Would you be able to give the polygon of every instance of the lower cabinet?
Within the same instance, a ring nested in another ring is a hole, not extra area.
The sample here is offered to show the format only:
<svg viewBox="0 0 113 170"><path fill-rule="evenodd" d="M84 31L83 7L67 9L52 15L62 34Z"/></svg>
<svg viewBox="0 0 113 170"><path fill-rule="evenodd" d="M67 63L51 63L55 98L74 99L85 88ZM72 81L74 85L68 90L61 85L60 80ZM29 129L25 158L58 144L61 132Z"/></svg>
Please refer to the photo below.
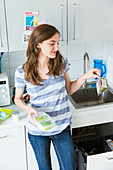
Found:
<svg viewBox="0 0 113 170"><path fill-rule="evenodd" d="M59 165L55 151L52 143L51 144L51 158L52 166L52 170L60 170Z"/></svg>
<svg viewBox="0 0 113 170"><path fill-rule="evenodd" d="M28 166L28 170L39 170L36 160L34 153L34 152L28 139L27 135L26 133L27 141L26 139L27 143L27 154ZM57 159L56 154L54 150L53 144L51 144L51 158L52 166L52 170L59 170L59 164Z"/></svg>
<svg viewBox="0 0 113 170"><path fill-rule="evenodd" d="M27 170L26 153L25 135L25 127L23 126L21 127L17 127L1 129L0 132L0 170Z"/></svg>
<svg viewBox="0 0 113 170"><path fill-rule="evenodd" d="M109 147L106 141L106 140L111 139L113 142L113 123L107 123L107 124L91 126L88 127L78 128L78 131L76 128L71 131L73 131L72 134L74 145L75 146L77 170L112 170L113 168L113 152Z"/></svg>
<svg viewBox="0 0 113 170"><path fill-rule="evenodd" d="M113 140L113 123L110 123L106 124L89 127L79 128L78 129L76 128L72 129L72 135L75 148L76 156L76 160L75 162L77 166L77 170L112 170L113 168L113 151L110 151L110 148L106 144L106 140L109 139ZM22 125L21 126L9 128L8 127L0 129L0 170L39 170L33 150L29 142L26 131L26 126ZM51 144L51 154L52 170L60 170L59 165L56 154L54 150L53 144Z"/></svg>
<svg viewBox="0 0 113 170"><path fill-rule="evenodd" d="M16 127L0 129L0 170L35 170L39 170L34 153L27 136L26 130L26 126L18 126L20 127ZM51 146L51 151L52 165L52 169L55 170L59 170L59 166L56 155L52 144Z"/></svg>
<svg viewBox="0 0 113 170"><path fill-rule="evenodd" d="M112 170L113 168L113 151L105 152L92 155L88 155L87 152L84 152L83 154L83 150L79 149L78 148L77 158L78 164L77 162L78 167L77 165L77 170ZM84 149L83 147L82 149Z"/></svg>
<svg viewBox="0 0 113 170"><path fill-rule="evenodd" d="M113 151L111 151L109 152L103 153L90 156L87 157L87 170L113 170Z"/></svg>

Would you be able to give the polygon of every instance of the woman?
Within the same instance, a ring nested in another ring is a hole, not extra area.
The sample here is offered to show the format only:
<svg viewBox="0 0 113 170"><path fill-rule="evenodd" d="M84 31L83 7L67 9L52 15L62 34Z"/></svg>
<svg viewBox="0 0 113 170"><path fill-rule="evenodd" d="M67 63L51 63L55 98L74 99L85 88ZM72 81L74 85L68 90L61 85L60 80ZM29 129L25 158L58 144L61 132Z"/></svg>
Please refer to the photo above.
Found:
<svg viewBox="0 0 113 170"><path fill-rule="evenodd" d="M15 75L15 83L16 89L15 102L17 106L24 110L28 112L28 128L27 126L28 133L28 137L34 151L37 161L40 170L51 170L50 147L51 140L52 141L56 152L61 170L75 170L75 166L74 151L72 139L70 131L70 127L72 119L72 116L70 112L70 108L67 94L71 94L78 90L85 81L90 78L98 78L100 74L98 69L91 69L90 71L83 75L75 81L71 82L68 72L69 68L69 64L67 59L62 56L59 51L59 47L58 47L60 39L60 34L58 30L54 27L50 25L46 24L42 24L35 28L32 33L28 44L27 53L27 61L21 66L17 68ZM54 127L47 131L43 131L35 125L31 115L35 114L38 116L40 111L46 112L55 122ZM25 85L30 96L31 106L26 105L22 99Z"/></svg>

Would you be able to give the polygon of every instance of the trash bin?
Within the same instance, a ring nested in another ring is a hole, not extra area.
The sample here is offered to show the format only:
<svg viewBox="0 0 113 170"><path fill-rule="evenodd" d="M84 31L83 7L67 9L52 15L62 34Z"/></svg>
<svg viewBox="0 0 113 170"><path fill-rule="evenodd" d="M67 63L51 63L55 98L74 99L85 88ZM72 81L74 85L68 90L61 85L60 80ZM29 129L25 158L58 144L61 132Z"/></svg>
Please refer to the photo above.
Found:
<svg viewBox="0 0 113 170"><path fill-rule="evenodd" d="M89 139L78 141L75 143L75 147L77 152L77 170L86 170L87 168L87 156L98 154L111 151L106 142L107 139L112 139L113 141L113 135L108 135L110 136L100 137L94 137Z"/></svg>

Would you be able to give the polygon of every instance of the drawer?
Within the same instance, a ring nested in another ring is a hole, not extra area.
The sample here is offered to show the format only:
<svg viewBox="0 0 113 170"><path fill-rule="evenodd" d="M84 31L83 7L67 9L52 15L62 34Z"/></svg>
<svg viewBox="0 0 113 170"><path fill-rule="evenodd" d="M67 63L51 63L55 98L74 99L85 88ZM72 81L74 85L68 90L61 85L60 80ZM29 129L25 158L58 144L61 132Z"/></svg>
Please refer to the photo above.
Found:
<svg viewBox="0 0 113 170"><path fill-rule="evenodd" d="M87 156L87 170L113 170L113 151L111 151L109 152L103 153L90 156Z"/></svg>
<svg viewBox="0 0 113 170"><path fill-rule="evenodd" d="M113 168L113 152L109 147L106 141L108 139L109 139L113 140L113 135L109 135L101 137L95 134L92 128L92 134L94 134L94 136L89 138L88 134L86 138L86 135L84 139L82 139L84 136L84 134L81 135L81 139L77 141L77 138L75 141L75 146L77 154L77 166L78 170L112 170ZM97 132L98 132L97 128L96 131Z"/></svg>

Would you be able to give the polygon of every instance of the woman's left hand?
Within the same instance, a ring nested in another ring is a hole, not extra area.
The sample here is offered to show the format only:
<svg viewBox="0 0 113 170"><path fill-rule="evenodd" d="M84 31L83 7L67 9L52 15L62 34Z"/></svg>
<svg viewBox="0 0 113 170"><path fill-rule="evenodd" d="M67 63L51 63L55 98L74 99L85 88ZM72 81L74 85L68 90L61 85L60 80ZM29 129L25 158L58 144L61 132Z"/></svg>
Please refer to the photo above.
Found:
<svg viewBox="0 0 113 170"><path fill-rule="evenodd" d="M88 71L88 72L84 74L84 78L86 79L95 78L99 78L100 76L100 69L92 68L92 69Z"/></svg>

